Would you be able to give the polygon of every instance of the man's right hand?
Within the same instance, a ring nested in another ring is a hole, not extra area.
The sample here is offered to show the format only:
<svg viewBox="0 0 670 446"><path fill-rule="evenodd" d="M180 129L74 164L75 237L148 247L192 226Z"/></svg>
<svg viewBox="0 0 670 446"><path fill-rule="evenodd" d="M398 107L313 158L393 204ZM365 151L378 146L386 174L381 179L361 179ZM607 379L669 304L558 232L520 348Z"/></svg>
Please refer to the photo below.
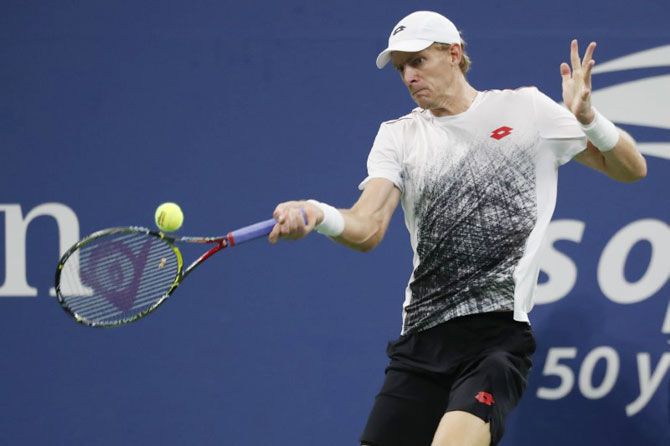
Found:
<svg viewBox="0 0 670 446"><path fill-rule="evenodd" d="M278 205L273 212L273 216L277 222L268 238L271 244L275 244L281 238L291 240L295 240L303 238L309 234L314 228L318 224L323 220L324 216L320 208L313 204L306 201L288 201Z"/></svg>

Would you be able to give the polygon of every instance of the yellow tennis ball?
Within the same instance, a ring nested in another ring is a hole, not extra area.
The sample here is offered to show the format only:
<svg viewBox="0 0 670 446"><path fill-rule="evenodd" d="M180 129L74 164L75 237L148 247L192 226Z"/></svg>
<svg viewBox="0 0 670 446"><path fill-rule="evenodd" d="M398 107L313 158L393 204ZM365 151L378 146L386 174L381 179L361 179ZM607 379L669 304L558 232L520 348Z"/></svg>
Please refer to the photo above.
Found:
<svg viewBox="0 0 670 446"><path fill-rule="evenodd" d="M156 209L155 218L156 225L164 232L170 232L178 230L182 225L184 217L181 209L176 203L168 202L162 204Z"/></svg>

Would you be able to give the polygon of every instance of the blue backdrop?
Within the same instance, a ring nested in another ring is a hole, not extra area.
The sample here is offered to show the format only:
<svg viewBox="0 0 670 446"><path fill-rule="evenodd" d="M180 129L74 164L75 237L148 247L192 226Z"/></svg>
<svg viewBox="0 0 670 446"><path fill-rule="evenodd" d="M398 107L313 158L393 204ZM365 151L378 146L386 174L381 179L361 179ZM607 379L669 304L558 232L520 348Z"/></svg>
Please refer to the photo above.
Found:
<svg viewBox="0 0 670 446"><path fill-rule="evenodd" d="M215 235L269 216L278 201L312 197L346 208L358 198L357 184L365 175L365 161L380 122L407 113L414 105L393 70L378 71L373 63L395 22L414 9L433 9L450 17L463 32L474 65L468 79L478 90L533 85L560 101L559 63L568 60L570 39L597 40L594 100L602 112L633 134L646 154L650 172L644 181L630 185L616 183L573 162L561 168L558 203L545 252L537 305L531 316L539 344L528 394L512 416L502 445L670 445L669 382L670 214L667 192L670 185L670 3L663 1L482 1L426 2L188 1L2 1L0 20L0 167L0 252L4 252L0 272L0 445L280 444L355 445L383 376L385 343L399 334L403 292L411 269L411 251L401 212L397 212L382 245L362 255L315 235L299 243L255 243L206 262L155 315L124 328L101 330L84 327L65 316L50 291L58 255L81 236L109 226L153 225L153 210L162 201L178 201L186 214L183 235Z"/></svg>

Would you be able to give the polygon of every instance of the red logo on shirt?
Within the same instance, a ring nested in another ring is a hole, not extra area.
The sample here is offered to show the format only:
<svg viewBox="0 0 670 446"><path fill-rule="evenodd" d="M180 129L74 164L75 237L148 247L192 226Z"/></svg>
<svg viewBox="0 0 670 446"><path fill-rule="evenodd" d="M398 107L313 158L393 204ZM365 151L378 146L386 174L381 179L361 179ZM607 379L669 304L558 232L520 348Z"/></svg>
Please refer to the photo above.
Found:
<svg viewBox="0 0 670 446"><path fill-rule="evenodd" d="M476 400L481 403L489 406L493 404L494 400L491 394L490 393L481 391L475 397Z"/></svg>
<svg viewBox="0 0 670 446"><path fill-rule="evenodd" d="M499 140L509 135L513 129L509 127L505 126L502 126L492 132L491 137L492 138Z"/></svg>

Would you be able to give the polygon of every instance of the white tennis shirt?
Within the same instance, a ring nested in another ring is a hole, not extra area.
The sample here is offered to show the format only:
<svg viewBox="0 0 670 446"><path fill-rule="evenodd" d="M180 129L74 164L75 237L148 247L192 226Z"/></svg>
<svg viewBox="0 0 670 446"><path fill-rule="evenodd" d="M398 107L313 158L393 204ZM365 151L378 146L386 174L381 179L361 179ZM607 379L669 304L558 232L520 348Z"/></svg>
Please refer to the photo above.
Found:
<svg viewBox="0 0 670 446"><path fill-rule="evenodd" d="M401 201L413 251L413 270L405 293L402 334L422 331L459 316L492 311L514 311L515 320L528 322L539 273L539 249L555 208L558 167L586 148L586 138L573 114L533 87L514 90L495 90L479 92L468 110L458 115L435 117L430 111L418 108L398 119L382 123L368 158L368 177L358 186L362 191L371 178L387 178L402 191Z"/></svg>

